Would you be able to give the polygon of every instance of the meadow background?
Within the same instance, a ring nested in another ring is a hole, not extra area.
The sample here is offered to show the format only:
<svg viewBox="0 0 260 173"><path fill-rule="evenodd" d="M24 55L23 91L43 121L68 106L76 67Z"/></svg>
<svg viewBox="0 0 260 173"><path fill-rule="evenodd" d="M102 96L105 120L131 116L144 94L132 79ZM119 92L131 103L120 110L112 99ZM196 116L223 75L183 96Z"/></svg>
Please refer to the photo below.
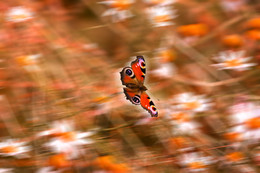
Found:
<svg viewBox="0 0 260 173"><path fill-rule="evenodd" d="M92 0L9 0L0 2L0 155L0 173L25 173L29 172L44 173L121 173L133 172L140 173L187 173L192 172L215 173L256 173L260 171L260 104L260 70L260 0L106 0L102 1ZM145 85L149 88L147 92L157 107L160 115L156 118L151 118L150 114L140 106L135 106L125 98L119 72L133 61L137 55L144 55L147 67Z"/></svg>

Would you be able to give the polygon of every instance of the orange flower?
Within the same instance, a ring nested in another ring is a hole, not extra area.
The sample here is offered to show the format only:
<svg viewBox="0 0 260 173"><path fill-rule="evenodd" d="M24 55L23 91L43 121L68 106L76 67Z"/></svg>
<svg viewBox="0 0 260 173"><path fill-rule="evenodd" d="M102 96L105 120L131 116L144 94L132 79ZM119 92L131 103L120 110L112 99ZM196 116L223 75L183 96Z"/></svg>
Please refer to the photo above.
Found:
<svg viewBox="0 0 260 173"><path fill-rule="evenodd" d="M110 170L113 169L114 165L114 158L111 156L100 156L102 157L98 157L94 162L95 164L101 168L106 170Z"/></svg>
<svg viewBox="0 0 260 173"><path fill-rule="evenodd" d="M183 137L175 137L170 139L170 143L177 147L178 148L185 148L183 147L187 146L188 141L186 141L188 140Z"/></svg>
<svg viewBox="0 0 260 173"><path fill-rule="evenodd" d="M250 30L245 33L246 37L247 37L252 40L260 40L260 30L254 29L255 30Z"/></svg>
<svg viewBox="0 0 260 173"><path fill-rule="evenodd" d="M232 35L227 35L223 37L222 42L225 46L230 47L239 47L243 45L243 41L241 37L242 36L236 35L238 34L234 34Z"/></svg>
<svg viewBox="0 0 260 173"><path fill-rule="evenodd" d="M186 113L182 112L177 112L175 113L174 113L171 115L173 120L176 120L182 122L186 122L190 120L190 119Z"/></svg>
<svg viewBox="0 0 260 173"><path fill-rule="evenodd" d="M33 65L37 63L37 58L41 57L40 56L40 54L35 54L33 55L29 55L19 56L15 58L16 62L20 65L22 66Z"/></svg>
<svg viewBox="0 0 260 173"><path fill-rule="evenodd" d="M174 60L175 60L176 56L174 51L170 49L166 49L159 52L159 57L160 57L162 62L170 62Z"/></svg>
<svg viewBox="0 0 260 173"><path fill-rule="evenodd" d="M62 168L71 166L72 164L71 162L67 160L65 154L56 154L58 155L54 155L50 157L48 162L50 166L52 166L56 168Z"/></svg>
<svg viewBox="0 0 260 173"><path fill-rule="evenodd" d="M247 26L250 28L256 28L260 29L260 17L255 18L251 19L247 22Z"/></svg>
<svg viewBox="0 0 260 173"><path fill-rule="evenodd" d="M1 148L1 152L6 153L11 153L18 152L18 148L14 146L10 145L11 146L8 146Z"/></svg>
<svg viewBox="0 0 260 173"><path fill-rule="evenodd" d="M130 0L116 0L110 5L114 8L118 8L120 10L124 10L129 8L132 3L132 1Z"/></svg>
<svg viewBox="0 0 260 173"><path fill-rule="evenodd" d="M227 159L233 162L241 161L244 157L244 155L240 152L233 152L226 155L226 157Z"/></svg>
<svg viewBox="0 0 260 173"><path fill-rule="evenodd" d="M226 133L223 135L226 140L233 142L239 139L240 135L238 132L230 132Z"/></svg>
<svg viewBox="0 0 260 173"><path fill-rule="evenodd" d="M116 173L125 173L129 172L129 168L125 165L127 164L113 164L111 168L111 172Z"/></svg>
<svg viewBox="0 0 260 173"><path fill-rule="evenodd" d="M249 129L250 128L253 129L260 128L260 117L255 117L257 118L252 118L246 121L245 123Z"/></svg>
<svg viewBox="0 0 260 173"><path fill-rule="evenodd" d="M192 169L202 169L206 167L207 166L203 163L199 161L195 161L197 162L193 162L189 163L189 167Z"/></svg>
<svg viewBox="0 0 260 173"><path fill-rule="evenodd" d="M202 36L206 34L207 32L208 34L208 30L209 30L207 25L200 23L196 24L184 25L177 28L177 31L181 34L185 36Z"/></svg>
<svg viewBox="0 0 260 173"><path fill-rule="evenodd" d="M184 109L188 110L192 110L198 108L200 105L201 104L197 101L191 101L193 102L188 102L184 103Z"/></svg>
<svg viewBox="0 0 260 173"><path fill-rule="evenodd" d="M65 132L60 134L60 138L65 142L73 141L76 140L76 136L75 132L71 131L67 132Z"/></svg>

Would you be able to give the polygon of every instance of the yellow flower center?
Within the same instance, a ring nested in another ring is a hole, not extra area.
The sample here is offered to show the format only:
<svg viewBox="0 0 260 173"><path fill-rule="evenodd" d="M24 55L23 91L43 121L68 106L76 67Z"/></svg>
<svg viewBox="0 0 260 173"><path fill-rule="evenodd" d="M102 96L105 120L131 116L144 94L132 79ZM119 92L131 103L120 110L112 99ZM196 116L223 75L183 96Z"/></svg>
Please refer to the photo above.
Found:
<svg viewBox="0 0 260 173"><path fill-rule="evenodd" d="M234 60L229 60L225 62L225 65L228 67L233 67L240 66L242 63L237 59L232 59Z"/></svg>
<svg viewBox="0 0 260 173"><path fill-rule="evenodd" d="M189 167L192 169L199 169L204 168L207 166L205 164L199 161L195 162L193 162L189 163Z"/></svg>
<svg viewBox="0 0 260 173"><path fill-rule="evenodd" d="M20 19L26 19L24 18L29 17L25 14L21 14L19 15L15 15L11 17L15 20Z"/></svg>
<svg viewBox="0 0 260 173"><path fill-rule="evenodd" d="M241 152L232 152L234 153L229 153L231 154L226 155L227 159L234 162L242 160L244 156L243 155Z"/></svg>
<svg viewBox="0 0 260 173"><path fill-rule="evenodd" d="M176 58L175 54L172 50L168 49L160 52L161 61L164 62L168 62L172 61Z"/></svg>
<svg viewBox="0 0 260 173"><path fill-rule="evenodd" d="M240 133L236 132L229 132L224 134L224 138L230 141L235 141L239 139L240 135Z"/></svg>
<svg viewBox="0 0 260 173"><path fill-rule="evenodd" d="M60 138L65 142L70 142L76 140L76 136L75 132L65 132L60 134Z"/></svg>
<svg viewBox="0 0 260 173"><path fill-rule="evenodd" d="M156 5L157 4L158 4L162 3L166 0L152 0L149 2Z"/></svg>
<svg viewBox="0 0 260 173"><path fill-rule="evenodd" d="M190 120L187 114L186 114L182 112L178 112L180 113L176 113L172 115L172 119L175 120L182 122L186 122Z"/></svg>
<svg viewBox="0 0 260 173"><path fill-rule="evenodd" d="M114 1L111 5L113 8L117 8L121 10L124 10L129 8L131 4L130 0L118 0Z"/></svg>
<svg viewBox="0 0 260 173"><path fill-rule="evenodd" d="M18 151L18 148L14 146L8 146L1 148L1 151L4 153L13 153Z"/></svg>
<svg viewBox="0 0 260 173"><path fill-rule="evenodd" d="M30 65L34 64L34 62L31 58L30 56L18 56L20 57L16 57L16 61L19 65L23 66Z"/></svg>
<svg viewBox="0 0 260 173"><path fill-rule="evenodd" d="M201 104L197 101L192 101L194 102L190 102L184 103L184 109L189 110L195 109L199 107L200 105Z"/></svg>
<svg viewBox="0 0 260 173"><path fill-rule="evenodd" d="M49 165L50 165L56 168L62 168L66 167L71 166L71 162L67 160L65 155L63 154L56 154L58 155L51 156L49 159Z"/></svg>
<svg viewBox="0 0 260 173"><path fill-rule="evenodd" d="M172 144L178 148L181 148L187 146L188 142L184 137L174 137L176 138L172 138L170 141Z"/></svg>
<svg viewBox="0 0 260 173"><path fill-rule="evenodd" d="M156 16L155 15L154 20L156 23L166 22L170 21L170 16L168 15L158 15L160 16Z"/></svg>
<svg viewBox="0 0 260 173"><path fill-rule="evenodd" d="M248 128L255 129L260 128L260 117L255 117L257 118L252 118L246 121L245 124L246 124Z"/></svg>

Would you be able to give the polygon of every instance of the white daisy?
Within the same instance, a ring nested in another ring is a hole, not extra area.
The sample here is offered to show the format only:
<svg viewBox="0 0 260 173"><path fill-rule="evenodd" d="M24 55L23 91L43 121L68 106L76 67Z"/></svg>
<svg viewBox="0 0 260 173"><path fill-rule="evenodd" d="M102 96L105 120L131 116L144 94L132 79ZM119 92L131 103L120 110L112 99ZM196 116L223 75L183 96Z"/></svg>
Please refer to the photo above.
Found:
<svg viewBox="0 0 260 173"><path fill-rule="evenodd" d="M240 134L241 139L243 140L252 141L250 142L258 141L260 138L260 106L254 104L254 103L249 102L245 102L243 103L237 104L231 107L230 109L231 115L231 119L234 124L234 125L237 125L231 129L234 129L232 130Z"/></svg>
<svg viewBox="0 0 260 173"><path fill-rule="evenodd" d="M51 140L51 141L45 144L45 146L52 148L50 149L57 153L64 153L68 159L72 159L76 158L82 154L84 154L83 150L80 148L84 145L93 143L93 140L89 139L83 139L89 136L89 133L70 132L66 132L60 136Z"/></svg>
<svg viewBox="0 0 260 173"><path fill-rule="evenodd" d="M56 121L51 124L51 128L47 130L43 131L37 134L39 135L36 136L42 137L40 136L45 136L54 135L66 132L72 131L74 129L73 127L73 123L72 121L60 120L61 121Z"/></svg>
<svg viewBox="0 0 260 173"><path fill-rule="evenodd" d="M39 133L38 135L39 137L44 136L52 136L55 138L52 138L50 142L46 143L45 146L50 147L54 152L61 153L65 153L68 158L75 158L79 156L79 155L83 153L81 150L81 146L84 145L93 143L93 140L86 138L94 134L94 132L82 132L74 131L73 128L72 122L68 121L58 121L53 124L53 128L50 129Z"/></svg>
<svg viewBox="0 0 260 173"><path fill-rule="evenodd" d="M0 142L0 155L8 157L9 156L11 156L19 158L23 158L30 157L26 154L32 149L29 147L24 145L28 142L20 142L16 140L10 139L3 142Z"/></svg>
<svg viewBox="0 0 260 173"><path fill-rule="evenodd" d="M9 10L6 15L6 20L12 22L21 22L28 21L28 20L33 18L34 16L34 15L28 8L20 6L16 7L14 7Z"/></svg>
<svg viewBox="0 0 260 173"><path fill-rule="evenodd" d="M214 64L211 66L214 66L218 68L220 70L226 69L230 69L240 71L248 70L250 68L248 67L254 66L257 64L255 63L246 63L253 57L244 57L245 51L227 51L223 52L220 52L218 56L214 57L214 59L218 62L219 62L218 64Z"/></svg>
<svg viewBox="0 0 260 173"><path fill-rule="evenodd" d="M176 0L144 0L145 3L153 5L160 5L162 6L166 5L170 5L176 3Z"/></svg>
<svg viewBox="0 0 260 173"><path fill-rule="evenodd" d="M44 168L41 168L35 172L38 173L60 173L63 171L61 170L56 170L58 169L54 170L56 169L52 167L42 167Z"/></svg>
<svg viewBox="0 0 260 173"><path fill-rule="evenodd" d="M13 171L14 173L13 168L0 168L0 173L13 173Z"/></svg>
<svg viewBox="0 0 260 173"><path fill-rule="evenodd" d="M133 0L107 0L105 1L99 2L100 4L104 4L110 7L111 8L107 10L101 15L104 16L111 16L113 22L117 22L125 20L128 18L132 17L134 15L128 10L135 1Z"/></svg>
<svg viewBox="0 0 260 173"><path fill-rule="evenodd" d="M183 155L179 156L180 163L184 166L187 167L189 171L194 172L204 171L207 170L207 166L213 163L214 162L212 157L210 156L206 156L202 154L204 153L198 152L194 152L190 153L182 154Z"/></svg>
<svg viewBox="0 0 260 173"><path fill-rule="evenodd" d="M175 18L176 18L176 11L175 9L171 9L171 7L167 6L155 6L147 9L147 11L146 11L149 18L154 27L159 27L173 25L174 23L170 21Z"/></svg>
<svg viewBox="0 0 260 173"><path fill-rule="evenodd" d="M174 97L174 102L177 103L177 107L182 110L190 111L195 112L203 112L209 110L212 104L210 99L204 98L207 96L203 95L195 95L192 93L188 93L190 92L186 93L178 94L178 95Z"/></svg>
<svg viewBox="0 0 260 173"><path fill-rule="evenodd" d="M241 10L241 9L245 4L246 3L245 0L221 0L220 3L223 9L228 12L233 12Z"/></svg>

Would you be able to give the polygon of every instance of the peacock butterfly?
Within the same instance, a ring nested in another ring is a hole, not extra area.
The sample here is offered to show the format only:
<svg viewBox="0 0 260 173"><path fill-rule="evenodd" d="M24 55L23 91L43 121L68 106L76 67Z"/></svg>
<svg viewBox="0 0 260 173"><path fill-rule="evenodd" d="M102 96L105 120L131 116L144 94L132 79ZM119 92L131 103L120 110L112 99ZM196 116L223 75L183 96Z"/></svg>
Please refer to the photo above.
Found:
<svg viewBox="0 0 260 173"><path fill-rule="evenodd" d="M137 56L135 61L132 61L131 66L132 67L127 67L123 68L121 72L120 72L122 84L126 86L123 90L126 96L126 99L130 100L133 104L138 105L140 105L150 113L152 117L156 117L158 116L158 112L153 102L150 98L145 91L148 89L144 86L144 82L146 71L146 67L145 60L143 56Z"/></svg>

